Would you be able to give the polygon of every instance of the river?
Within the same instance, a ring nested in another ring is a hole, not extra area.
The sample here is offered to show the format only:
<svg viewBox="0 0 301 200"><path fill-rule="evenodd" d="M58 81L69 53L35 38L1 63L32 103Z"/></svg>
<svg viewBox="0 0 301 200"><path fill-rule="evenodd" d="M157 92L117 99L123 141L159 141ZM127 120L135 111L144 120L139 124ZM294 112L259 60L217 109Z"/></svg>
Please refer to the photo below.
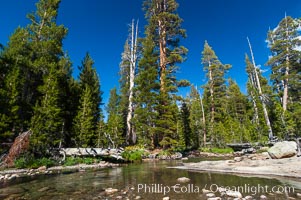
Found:
<svg viewBox="0 0 301 200"><path fill-rule="evenodd" d="M281 194L285 186L288 191L288 195L296 198L296 194L300 193L301 183L297 180L269 178L247 177L226 174L208 173L204 173L168 168L166 167L181 165L182 161L151 161L138 164L131 164L116 168L93 170L88 170L83 172L59 174L55 175L42 175L34 178L29 177L15 180L12 182L6 183L0 186L0 199L21 199L40 200L81 199L131 199L136 199L159 200L167 196L171 199L181 199L185 200L194 199L207 199L202 193L203 188L214 191L220 186L235 188L240 191L245 195L252 195L256 198L263 194L270 199L280 200L288 199L287 195ZM178 183L176 179L180 177L187 177L192 180L188 183ZM105 193L106 188L111 188L118 189L118 192L111 195Z"/></svg>

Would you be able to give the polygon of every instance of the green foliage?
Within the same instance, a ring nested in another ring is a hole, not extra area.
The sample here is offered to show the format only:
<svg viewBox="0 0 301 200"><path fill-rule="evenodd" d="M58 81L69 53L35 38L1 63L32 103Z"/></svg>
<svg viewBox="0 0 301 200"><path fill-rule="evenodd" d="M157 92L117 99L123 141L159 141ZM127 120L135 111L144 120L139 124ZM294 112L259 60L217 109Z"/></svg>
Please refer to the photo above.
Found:
<svg viewBox="0 0 301 200"><path fill-rule="evenodd" d="M73 128L78 146L85 147L93 147L96 145L99 131L98 126L97 126L100 121L102 117L102 113L100 107L102 99L101 96L102 92L100 90L100 84L99 79L97 75L96 70L93 66L94 62L88 53L87 53L85 57L82 62L82 66L78 67L81 71L79 77L80 80L79 85L79 91L81 92L79 104L78 111L73 123L74 127Z"/></svg>
<svg viewBox="0 0 301 200"><path fill-rule="evenodd" d="M42 166L51 167L55 165L57 163L53 160L48 158L43 157L38 159L31 156L23 156L17 159L16 159L14 163L16 168L20 169L27 168L35 169L40 167Z"/></svg>
<svg viewBox="0 0 301 200"><path fill-rule="evenodd" d="M120 105L120 97L117 93L117 89L113 88L110 92L110 98L107 106L108 118L106 130L106 134L107 138L109 141L109 146L113 145L113 148L120 146L124 143L123 130L123 120L120 111L119 107Z"/></svg>
<svg viewBox="0 0 301 200"><path fill-rule="evenodd" d="M126 147L124 152L123 152L121 156L127 161L130 162L138 162L142 161L142 158L146 156L147 156L148 153L146 151L143 147L139 146L128 146L130 147Z"/></svg>
<svg viewBox="0 0 301 200"><path fill-rule="evenodd" d="M87 165L96 163L100 161L100 159L99 159L88 157L83 158L79 157L67 157L66 160L65 160L63 165L66 166L73 166L79 164L87 164Z"/></svg>
<svg viewBox="0 0 301 200"><path fill-rule="evenodd" d="M227 154L232 153L234 152L232 148L200 148L199 150L202 152L214 153L221 154Z"/></svg>

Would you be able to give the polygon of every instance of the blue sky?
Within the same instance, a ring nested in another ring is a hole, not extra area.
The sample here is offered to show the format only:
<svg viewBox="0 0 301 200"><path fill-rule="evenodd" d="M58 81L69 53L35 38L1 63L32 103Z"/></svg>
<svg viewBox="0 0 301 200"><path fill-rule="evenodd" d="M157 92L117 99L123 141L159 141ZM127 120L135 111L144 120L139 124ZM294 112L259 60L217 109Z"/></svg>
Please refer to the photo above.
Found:
<svg viewBox="0 0 301 200"><path fill-rule="evenodd" d="M252 42L256 63L264 69L268 69L264 64L266 63L269 53L265 40L269 27L274 28L284 16L285 12L291 17L301 17L301 0L178 0L180 6L178 10L180 16L184 19L183 26L187 31L188 37L181 42L189 50L187 61L182 65L177 77L187 79L198 86L204 84L205 76L201 64L201 52L203 48L204 41L207 40L223 63L233 65L228 75L237 81L244 93L247 77L245 72L244 53L249 52L246 37L248 36ZM101 88L104 93L104 103L107 103L110 89L118 85L118 74L120 59L124 43L128 35L128 25L133 18L140 20L140 36L143 36L143 28L146 24L142 7L143 0L62 0L59 11L58 24L64 24L69 30L68 36L64 41L64 48L68 53L73 63L75 77L78 73L77 66L79 66L86 52L89 51L95 62L95 66L101 79ZM26 18L27 13L35 11L36 0L1 0L0 25L0 43L5 45L16 27L25 25L30 22ZM182 91L183 95L187 94L188 89Z"/></svg>

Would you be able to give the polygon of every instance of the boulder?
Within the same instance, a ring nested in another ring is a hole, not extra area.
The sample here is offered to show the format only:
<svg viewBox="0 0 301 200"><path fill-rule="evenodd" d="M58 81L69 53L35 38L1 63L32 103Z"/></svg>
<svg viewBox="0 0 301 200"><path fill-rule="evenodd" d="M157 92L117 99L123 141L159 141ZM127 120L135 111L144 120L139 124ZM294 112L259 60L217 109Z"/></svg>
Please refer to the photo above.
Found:
<svg viewBox="0 0 301 200"><path fill-rule="evenodd" d="M186 183L190 181L190 179L185 177L180 177L182 178L178 178L177 181L181 183Z"/></svg>
<svg viewBox="0 0 301 200"><path fill-rule="evenodd" d="M108 195L110 195L114 193L118 192L118 189L108 188L106 190L105 188L105 193Z"/></svg>
<svg viewBox="0 0 301 200"><path fill-rule="evenodd" d="M226 190L226 194L228 197L237 198L242 198L242 194L240 192L236 191L234 191L228 190L227 192Z"/></svg>
<svg viewBox="0 0 301 200"><path fill-rule="evenodd" d="M297 153L297 143L293 141L284 141L282 142L278 142L273 145L268 151L268 152L271 157L271 158L275 159L288 158L296 155Z"/></svg>

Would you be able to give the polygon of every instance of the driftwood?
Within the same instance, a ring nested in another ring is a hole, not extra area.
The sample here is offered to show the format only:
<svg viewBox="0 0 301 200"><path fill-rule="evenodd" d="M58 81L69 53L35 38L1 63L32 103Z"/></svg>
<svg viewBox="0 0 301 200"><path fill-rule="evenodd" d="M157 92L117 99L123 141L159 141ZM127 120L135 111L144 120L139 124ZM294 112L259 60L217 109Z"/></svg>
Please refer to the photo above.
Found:
<svg viewBox="0 0 301 200"><path fill-rule="evenodd" d="M253 146L249 143L230 143L232 144L227 144L227 146L231 148L235 151L242 151L242 150L251 148Z"/></svg>
<svg viewBox="0 0 301 200"><path fill-rule="evenodd" d="M6 167L13 167L15 159L19 157L20 155L28 150L29 146L29 139L31 134L31 130L30 130L26 132L25 132L20 135L15 139L13 144L10 149L8 155L6 156L1 164L2 165L3 165Z"/></svg>
<svg viewBox="0 0 301 200"><path fill-rule="evenodd" d="M94 148L61 148L59 151L60 155L64 156L63 157L63 161L65 160L66 156L90 156L97 157L95 156L102 157L106 157L115 159L119 160L123 160L122 156L121 155L123 151L122 149L112 149Z"/></svg>

